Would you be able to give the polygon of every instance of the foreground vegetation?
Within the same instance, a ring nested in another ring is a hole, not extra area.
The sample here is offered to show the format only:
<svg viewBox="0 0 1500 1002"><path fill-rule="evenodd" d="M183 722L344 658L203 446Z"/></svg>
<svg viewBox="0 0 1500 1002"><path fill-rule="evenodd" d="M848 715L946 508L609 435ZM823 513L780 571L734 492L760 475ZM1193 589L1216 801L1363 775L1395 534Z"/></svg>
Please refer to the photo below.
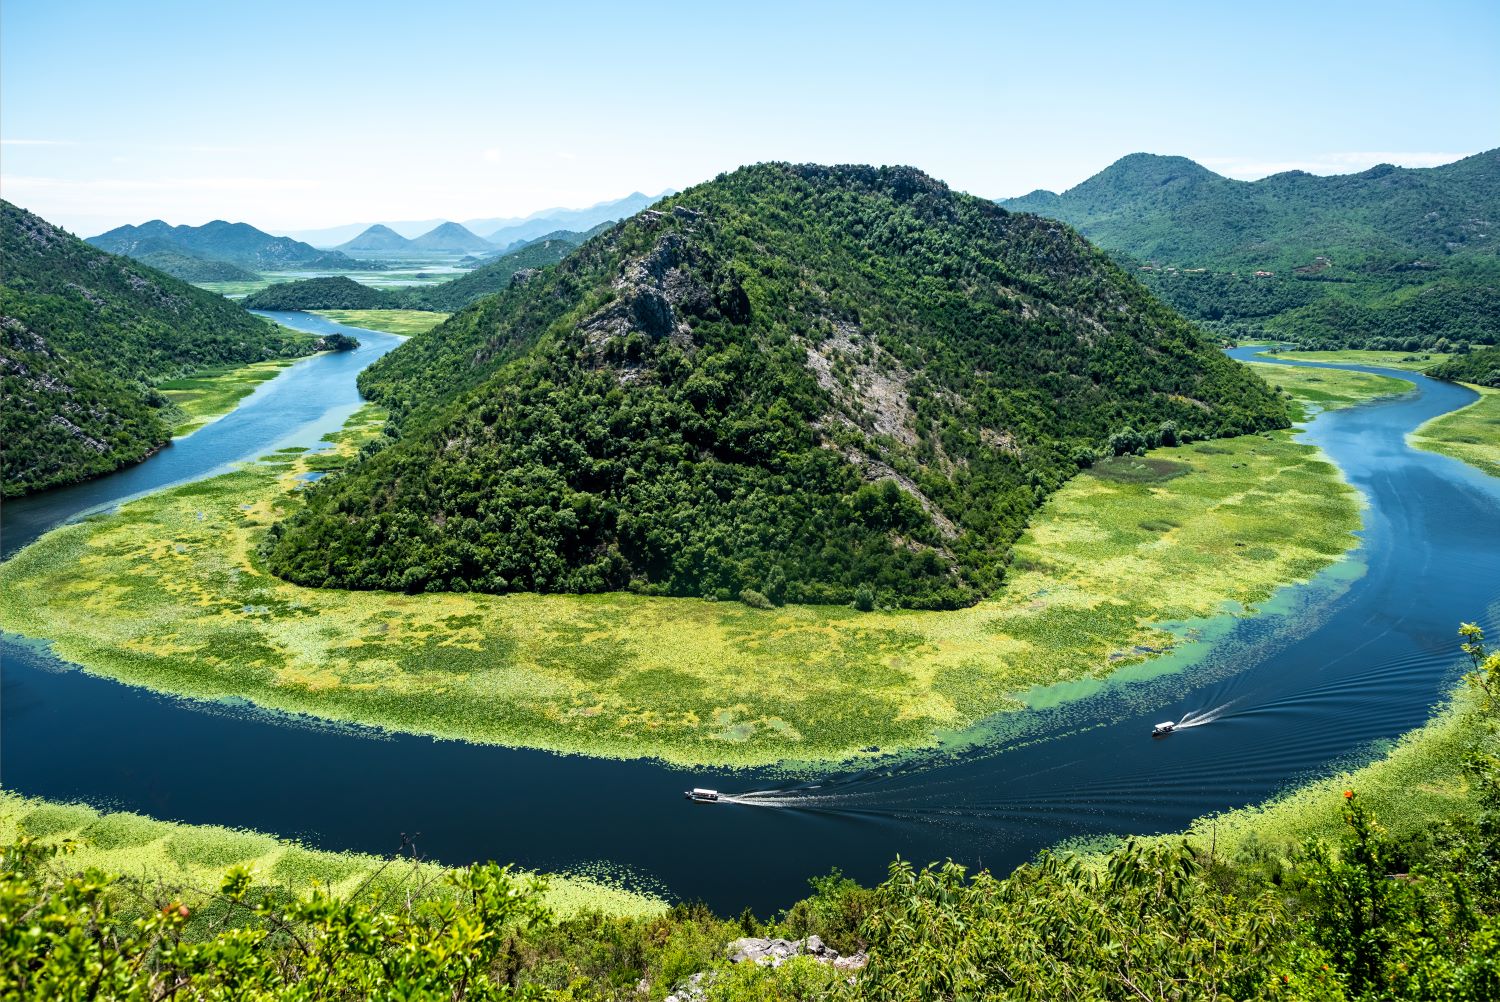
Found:
<svg viewBox="0 0 1500 1002"><path fill-rule="evenodd" d="M0 626L51 642L56 653L93 671L162 690L209 698L237 695L269 707L471 740L624 757L653 756L680 763L762 765L785 760L842 760L880 749L918 748L1019 704L1018 694L1034 686L1092 682L1179 642L1180 636L1153 625L1213 615L1229 604L1251 605L1283 583L1309 577L1353 545L1358 502L1331 466L1283 432L1160 450L1103 462L1053 495L1018 545L1010 582L998 597L966 610L938 613L800 606L754 608L741 603L638 596L449 595L335 591L295 587L264 572L255 554L268 525L298 507L307 473L337 468L380 428L380 412L367 409L352 422L333 453L282 453L227 475L173 489L123 506L118 513L53 531L0 568Z"/></svg>
<svg viewBox="0 0 1500 1002"><path fill-rule="evenodd" d="M919 869L898 859L881 885L867 890L835 874L813 881L814 894L764 924L747 912L731 923L689 905L649 917L557 916L524 877L488 863L449 873L442 884L399 875L336 891L268 889L244 866L235 866L208 892L161 879L120 877L63 855L70 845L7 832L0 870L0 975L23 997L133 997L352 999L536 998L573 1000L699 998L709 1002L882 999L1110 999L1487 1000L1500 996L1500 743L1496 728L1500 654L1487 655L1478 629L1463 628L1474 670L1440 730L1451 761L1449 797L1436 815L1409 809L1401 827L1387 832L1367 802L1361 771L1331 804L1301 804L1277 842L1231 841L1235 817L1218 819L1224 838L1132 841L1099 858L1045 855L1004 878L944 863ZM734 959L739 935L809 936L866 962L842 971L803 954L774 969ZM1429 740L1420 735L1395 753Z"/></svg>
<svg viewBox="0 0 1500 1002"><path fill-rule="evenodd" d="M1482 396L1471 405L1427 421L1408 436L1410 444L1423 449L1448 455L1468 463L1493 476L1500 477L1500 389L1483 386L1474 386Z"/></svg>

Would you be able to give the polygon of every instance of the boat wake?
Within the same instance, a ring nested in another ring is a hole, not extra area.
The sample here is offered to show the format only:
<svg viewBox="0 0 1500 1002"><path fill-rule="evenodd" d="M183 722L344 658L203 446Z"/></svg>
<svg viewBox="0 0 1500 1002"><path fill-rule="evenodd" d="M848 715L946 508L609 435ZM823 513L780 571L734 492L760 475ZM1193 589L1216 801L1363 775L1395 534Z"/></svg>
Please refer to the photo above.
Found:
<svg viewBox="0 0 1500 1002"><path fill-rule="evenodd" d="M1230 701L1212 709L1200 712L1196 711L1190 711L1186 714L1175 724L1174 731L1194 727L1201 726L1215 722L1222 718L1234 701Z"/></svg>

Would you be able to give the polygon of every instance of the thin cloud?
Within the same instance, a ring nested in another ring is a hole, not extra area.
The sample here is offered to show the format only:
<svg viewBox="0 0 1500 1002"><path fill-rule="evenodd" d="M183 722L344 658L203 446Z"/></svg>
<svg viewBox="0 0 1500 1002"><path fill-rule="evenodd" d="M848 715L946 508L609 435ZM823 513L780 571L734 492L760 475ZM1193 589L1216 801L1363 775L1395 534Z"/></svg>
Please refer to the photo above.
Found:
<svg viewBox="0 0 1500 1002"><path fill-rule="evenodd" d="M77 145L72 141L41 139L12 138L0 138L0 146L66 146Z"/></svg>

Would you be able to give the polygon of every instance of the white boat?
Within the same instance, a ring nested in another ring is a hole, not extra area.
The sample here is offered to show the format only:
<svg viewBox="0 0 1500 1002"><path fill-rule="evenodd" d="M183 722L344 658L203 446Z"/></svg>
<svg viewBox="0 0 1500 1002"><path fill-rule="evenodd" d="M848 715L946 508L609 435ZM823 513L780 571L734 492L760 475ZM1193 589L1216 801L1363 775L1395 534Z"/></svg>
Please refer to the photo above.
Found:
<svg viewBox="0 0 1500 1002"><path fill-rule="evenodd" d="M711 803L719 800L720 794L716 790L704 788L693 788L685 793L686 798L695 802Z"/></svg>
<svg viewBox="0 0 1500 1002"><path fill-rule="evenodd" d="M1152 731L1153 736L1164 736L1172 733L1177 725L1172 721L1165 721L1154 725Z"/></svg>

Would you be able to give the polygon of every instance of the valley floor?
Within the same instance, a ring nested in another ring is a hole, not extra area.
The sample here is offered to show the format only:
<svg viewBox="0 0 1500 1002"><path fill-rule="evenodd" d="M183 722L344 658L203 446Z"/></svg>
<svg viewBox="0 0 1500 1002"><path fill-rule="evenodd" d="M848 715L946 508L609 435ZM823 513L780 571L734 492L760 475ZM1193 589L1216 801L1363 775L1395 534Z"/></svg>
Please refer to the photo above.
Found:
<svg viewBox="0 0 1500 1002"><path fill-rule="evenodd" d="M738 604L627 595L414 595L305 589L261 572L254 553L265 527L293 507L306 474L339 465L339 455L291 453L125 505L117 514L54 531L0 568L4 629L51 641L56 654L95 672L151 688L211 699L235 694L272 708L461 739L615 757L656 757L673 763L740 766L851 760L871 751L928 747L1059 682L1084 693L1114 671L1179 643L1179 636L1151 624L1192 620L1263 600L1280 584L1307 578L1351 548L1359 522L1357 496L1313 450L1282 433L1202 443L1099 464L1052 497L1018 545L1010 580L997 598L959 612L858 612L842 607L791 607L762 611ZM341 437L340 456L379 430L379 415L367 409Z"/></svg>

